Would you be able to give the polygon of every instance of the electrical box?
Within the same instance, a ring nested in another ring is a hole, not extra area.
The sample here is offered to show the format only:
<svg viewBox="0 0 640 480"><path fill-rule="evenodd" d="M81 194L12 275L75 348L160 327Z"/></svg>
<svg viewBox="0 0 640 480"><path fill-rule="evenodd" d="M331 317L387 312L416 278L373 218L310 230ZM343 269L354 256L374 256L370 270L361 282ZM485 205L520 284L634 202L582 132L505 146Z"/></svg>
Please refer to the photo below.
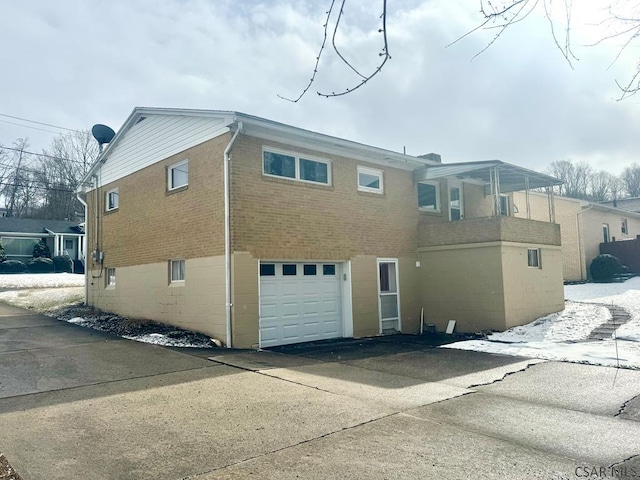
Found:
<svg viewBox="0 0 640 480"><path fill-rule="evenodd" d="M98 250L94 250L92 253L92 257L93 261L101 264L104 258L104 254L102 251Z"/></svg>

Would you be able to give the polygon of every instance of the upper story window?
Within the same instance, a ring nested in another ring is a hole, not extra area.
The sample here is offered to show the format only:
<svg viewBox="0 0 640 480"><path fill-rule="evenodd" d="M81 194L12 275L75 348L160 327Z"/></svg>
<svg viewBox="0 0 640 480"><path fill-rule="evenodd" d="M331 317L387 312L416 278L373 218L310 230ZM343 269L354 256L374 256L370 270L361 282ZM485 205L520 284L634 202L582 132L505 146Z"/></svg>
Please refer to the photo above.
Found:
<svg viewBox="0 0 640 480"><path fill-rule="evenodd" d="M423 182L418 182L418 205L420 210L440 212L440 200L439 183L435 182Z"/></svg>
<svg viewBox="0 0 640 480"><path fill-rule="evenodd" d="M294 154L263 150L263 174L269 176L282 177L300 181L327 185L331 185L331 165L329 161L318 159L312 159L298 156Z"/></svg>
<svg viewBox="0 0 640 480"><path fill-rule="evenodd" d="M174 190L188 185L188 174L189 170L188 165L188 160L185 160L170 166L168 169L168 190Z"/></svg>
<svg viewBox="0 0 640 480"><path fill-rule="evenodd" d="M628 234L628 224L627 219L622 219L621 222L621 233L624 234Z"/></svg>
<svg viewBox="0 0 640 480"><path fill-rule="evenodd" d="M541 260L540 249L534 248L529 248L527 251L528 263L528 267L535 268L541 268Z"/></svg>
<svg viewBox="0 0 640 480"><path fill-rule="evenodd" d="M358 190L373 193L383 193L383 171L361 166L357 166L358 186Z"/></svg>
<svg viewBox="0 0 640 480"><path fill-rule="evenodd" d="M503 216L510 216L510 199L508 195L500 195L500 215Z"/></svg>
<svg viewBox="0 0 640 480"><path fill-rule="evenodd" d="M106 208L106 211L116 210L119 206L119 193L118 188L110 190L106 192L106 200L105 204Z"/></svg>

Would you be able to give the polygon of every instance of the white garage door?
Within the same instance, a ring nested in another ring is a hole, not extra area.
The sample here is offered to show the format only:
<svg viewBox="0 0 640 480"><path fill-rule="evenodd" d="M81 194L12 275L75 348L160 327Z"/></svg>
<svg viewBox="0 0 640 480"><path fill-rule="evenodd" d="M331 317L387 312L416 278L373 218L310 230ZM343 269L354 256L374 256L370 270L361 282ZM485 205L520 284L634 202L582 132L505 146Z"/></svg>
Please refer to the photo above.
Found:
<svg viewBox="0 0 640 480"><path fill-rule="evenodd" d="M261 262L260 267L260 346L264 347L342 337L342 309L339 264L333 263L277 263Z"/></svg>

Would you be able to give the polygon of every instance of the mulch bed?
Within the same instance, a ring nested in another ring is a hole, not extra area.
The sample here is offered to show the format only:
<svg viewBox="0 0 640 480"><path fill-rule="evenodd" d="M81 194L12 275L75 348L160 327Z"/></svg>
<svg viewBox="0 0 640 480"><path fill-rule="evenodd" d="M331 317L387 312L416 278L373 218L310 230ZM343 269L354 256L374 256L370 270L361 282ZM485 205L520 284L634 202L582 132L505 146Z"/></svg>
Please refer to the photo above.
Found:
<svg viewBox="0 0 640 480"><path fill-rule="evenodd" d="M0 453L0 480L23 480L21 476L11 467L4 455Z"/></svg>

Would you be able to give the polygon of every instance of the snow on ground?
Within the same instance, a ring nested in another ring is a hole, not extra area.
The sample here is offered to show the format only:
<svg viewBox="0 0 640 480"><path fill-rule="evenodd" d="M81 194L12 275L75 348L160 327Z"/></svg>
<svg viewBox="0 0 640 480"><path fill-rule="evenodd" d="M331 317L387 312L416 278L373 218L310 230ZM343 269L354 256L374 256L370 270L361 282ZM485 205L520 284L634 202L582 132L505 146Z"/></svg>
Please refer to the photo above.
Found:
<svg viewBox="0 0 640 480"><path fill-rule="evenodd" d="M46 273L44 274L0 274L0 289L46 288L69 287L80 287L85 285L85 275L64 273Z"/></svg>
<svg viewBox="0 0 640 480"><path fill-rule="evenodd" d="M564 311L543 317L527 325L513 328L507 331L489 335L486 340L475 340L453 343L443 347L546 359L610 366L619 366L640 369L640 277L635 277L623 283L569 285L565 286L566 307ZM628 323L619 327L615 337L607 340L593 341L587 340L589 333L598 326L611 318L610 312L602 305L618 305L630 313L631 319Z"/></svg>
<svg viewBox="0 0 640 480"><path fill-rule="evenodd" d="M63 288L28 289L0 292L0 302L23 308L31 309L41 313L48 313L62 306L84 301L84 287L68 287Z"/></svg>

